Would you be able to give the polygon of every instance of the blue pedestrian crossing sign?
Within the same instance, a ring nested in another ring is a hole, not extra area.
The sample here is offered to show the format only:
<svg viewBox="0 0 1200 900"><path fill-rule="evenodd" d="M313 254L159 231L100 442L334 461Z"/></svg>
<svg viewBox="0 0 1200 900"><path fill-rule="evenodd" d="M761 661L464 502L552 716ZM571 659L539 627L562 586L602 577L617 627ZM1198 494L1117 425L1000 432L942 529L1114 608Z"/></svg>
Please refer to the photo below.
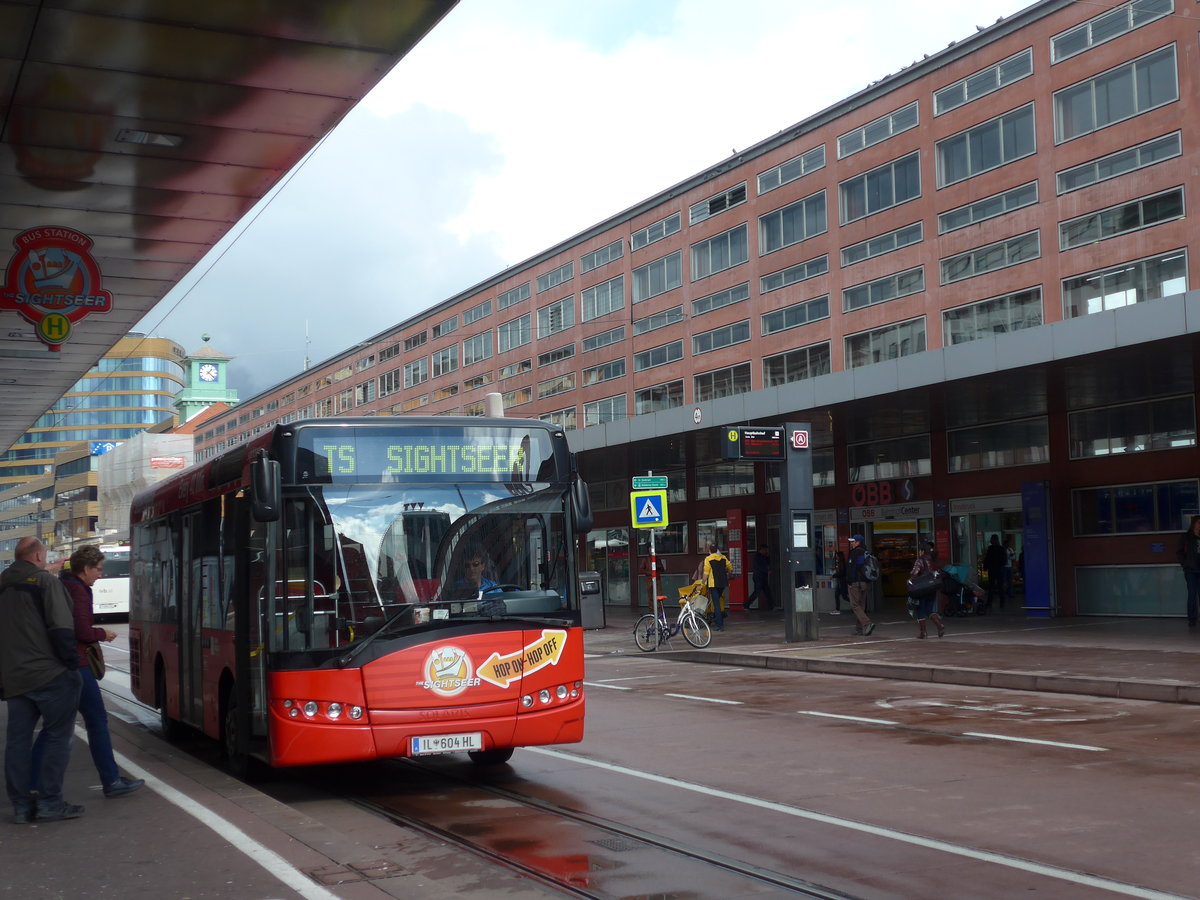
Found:
<svg viewBox="0 0 1200 900"><path fill-rule="evenodd" d="M668 525L667 494L666 490L647 490L630 492L631 508L633 527L638 528L660 528Z"/></svg>

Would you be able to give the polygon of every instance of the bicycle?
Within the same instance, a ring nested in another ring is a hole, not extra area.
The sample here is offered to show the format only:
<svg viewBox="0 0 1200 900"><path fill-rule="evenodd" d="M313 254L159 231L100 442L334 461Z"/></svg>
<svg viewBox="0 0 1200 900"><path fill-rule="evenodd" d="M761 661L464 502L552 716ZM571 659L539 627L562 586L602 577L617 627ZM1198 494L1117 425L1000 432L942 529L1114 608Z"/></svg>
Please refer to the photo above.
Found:
<svg viewBox="0 0 1200 900"><path fill-rule="evenodd" d="M660 610L658 616L648 613L642 616L635 625L634 633L637 646L643 651L653 651L672 637L681 632L689 644L699 649L707 647L711 640L711 630L708 623L696 610L691 602L681 598L679 615L673 625L668 622L664 603L666 596L659 596Z"/></svg>

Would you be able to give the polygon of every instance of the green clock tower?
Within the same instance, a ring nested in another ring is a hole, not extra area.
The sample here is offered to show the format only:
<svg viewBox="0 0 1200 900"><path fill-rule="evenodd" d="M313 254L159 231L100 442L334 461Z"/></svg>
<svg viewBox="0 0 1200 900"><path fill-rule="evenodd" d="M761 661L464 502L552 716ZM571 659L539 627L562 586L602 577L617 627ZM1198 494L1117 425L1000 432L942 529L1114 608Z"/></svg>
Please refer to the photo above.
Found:
<svg viewBox="0 0 1200 900"><path fill-rule="evenodd" d="M222 402L232 406L238 403L237 392L227 387L227 365L232 358L220 353L207 344L211 337L206 334L201 337L206 344L183 360L185 375L185 386L176 396L174 405L178 411L180 424L186 422L214 403Z"/></svg>

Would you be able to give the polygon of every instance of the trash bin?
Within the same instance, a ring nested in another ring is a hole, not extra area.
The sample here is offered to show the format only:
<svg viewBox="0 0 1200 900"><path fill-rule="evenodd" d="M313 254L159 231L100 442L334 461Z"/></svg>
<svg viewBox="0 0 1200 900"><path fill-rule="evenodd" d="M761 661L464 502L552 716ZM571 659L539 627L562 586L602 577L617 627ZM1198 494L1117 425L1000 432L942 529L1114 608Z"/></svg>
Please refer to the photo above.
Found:
<svg viewBox="0 0 1200 900"><path fill-rule="evenodd" d="M600 573L596 571L585 571L579 573L579 589L582 625L584 629L602 629L606 627L604 599Z"/></svg>

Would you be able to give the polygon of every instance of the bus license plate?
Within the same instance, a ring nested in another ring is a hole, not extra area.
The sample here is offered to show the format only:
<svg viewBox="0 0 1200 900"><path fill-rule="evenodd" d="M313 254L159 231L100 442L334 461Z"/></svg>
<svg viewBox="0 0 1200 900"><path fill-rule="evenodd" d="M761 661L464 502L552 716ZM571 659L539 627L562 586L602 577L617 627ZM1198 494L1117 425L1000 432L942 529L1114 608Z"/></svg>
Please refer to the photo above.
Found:
<svg viewBox="0 0 1200 900"><path fill-rule="evenodd" d="M477 751L482 750L482 733L470 733L412 737L411 742L411 752L412 756L468 751Z"/></svg>

